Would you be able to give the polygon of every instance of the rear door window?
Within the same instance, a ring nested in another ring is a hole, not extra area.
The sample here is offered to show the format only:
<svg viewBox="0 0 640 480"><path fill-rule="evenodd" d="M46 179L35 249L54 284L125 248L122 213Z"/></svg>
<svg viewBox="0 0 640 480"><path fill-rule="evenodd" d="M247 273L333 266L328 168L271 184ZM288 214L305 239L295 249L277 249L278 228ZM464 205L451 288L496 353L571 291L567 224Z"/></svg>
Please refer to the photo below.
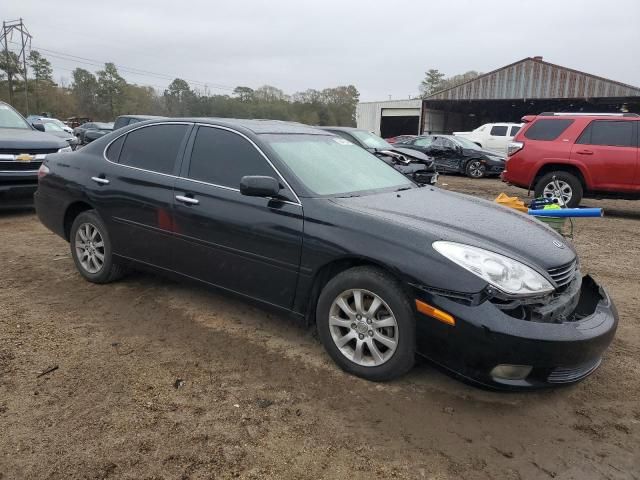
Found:
<svg viewBox="0 0 640 480"><path fill-rule="evenodd" d="M508 126L494 126L491 128L490 135L493 136L506 136L507 134Z"/></svg>
<svg viewBox="0 0 640 480"><path fill-rule="evenodd" d="M519 131L521 128L521 126L512 126L511 129L510 136L514 137Z"/></svg>
<svg viewBox="0 0 640 480"><path fill-rule="evenodd" d="M170 174L174 172L176 164L188 126L184 124L164 124L145 127L129 132L126 136L119 158L119 163L132 167L159 173Z"/></svg>
<svg viewBox="0 0 640 480"><path fill-rule="evenodd" d="M539 119L532 124L523 135L528 139L533 140L551 141L556 139L575 121L571 119Z"/></svg>
<svg viewBox="0 0 640 480"><path fill-rule="evenodd" d="M200 126L193 145L188 173L188 178L216 185L235 189L239 189L241 178L249 175L270 176L277 179L278 175L267 161L249 141L237 134L224 129Z"/></svg>
<svg viewBox="0 0 640 480"><path fill-rule="evenodd" d="M621 121L595 120L589 124L576 143L581 144L594 145L611 146L628 147L635 146L633 131L633 122L629 121Z"/></svg>

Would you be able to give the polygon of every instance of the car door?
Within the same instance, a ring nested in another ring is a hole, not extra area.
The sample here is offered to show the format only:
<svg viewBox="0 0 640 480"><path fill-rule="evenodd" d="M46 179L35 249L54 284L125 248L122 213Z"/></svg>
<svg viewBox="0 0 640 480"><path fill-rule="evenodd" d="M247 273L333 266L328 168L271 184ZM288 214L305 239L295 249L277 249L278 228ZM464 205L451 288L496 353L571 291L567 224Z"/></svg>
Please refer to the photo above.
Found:
<svg viewBox="0 0 640 480"><path fill-rule="evenodd" d="M506 153L507 145L509 140L508 133L509 127L506 125L493 125L486 140L486 145L483 145L483 148L496 152L504 154Z"/></svg>
<svg viewBox="0 0 640 480"><path fill-rule="evenodd" d="M115 254L148 264L165 268L172 268L172 223L173 189L180 160L192 124L185 122L177 122L145 126L128 132L110 143L105 152L106 158L91 177L89 197L106 222Z"/></svg>
<svg viewBox="0 0 640 480"><path fill-rule="evenodd" d="M623 120L594 120L584 130L572 148L571 155L572 160L584 167L591 177L592 189L607 191L639 191L640 187L636 180L638 174L637 121Z"/></svg>
<svg viewBox="0 0 640 480"><path fill-rule="evenodd" d="M258 147L245 135L225 127L200 125L193 134L187 148L188 158L175 185L174 216L178 244L175 251L176 270L199 280L285 308L292 308L297 279L302 245L303 211L300 202ZM247 175L259 175L270 176L280 180L286 200L243 196L239 191L240 179Z"/></svg>
<svg viewBox="0 0 640 480"><path fill-rule="evenodd" d="M457 172L460 168L460 157L457 153L456 145L449 139L442 137L437 137L430 145L428 149L427 154L434 158L434 162L438 171Z"/></svg>

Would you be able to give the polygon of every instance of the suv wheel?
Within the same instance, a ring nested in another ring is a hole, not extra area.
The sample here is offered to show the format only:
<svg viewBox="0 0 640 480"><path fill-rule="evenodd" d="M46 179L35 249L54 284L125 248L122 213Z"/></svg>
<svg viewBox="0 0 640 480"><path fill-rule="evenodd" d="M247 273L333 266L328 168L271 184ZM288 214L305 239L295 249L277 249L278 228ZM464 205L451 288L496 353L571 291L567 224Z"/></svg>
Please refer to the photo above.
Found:
<svg viewBox="0 0 640 480"><path fill-rule="evenodd" d="M317 306L316 315L319 336L325 348L334 361L347 372L372 381L386 381L400 376L408 371L414 364L415 352L415 326L414 313L405 294L395 280L379 269L371 267L355 267L339 274L329 281L321 293Z"/></svg>
<svg viewBox="0 0 640 480"><path fill-rule="evenodd" d="M103 222L95 210L89 210L81 213L75 218L70 231L70 244L72 257L77 268L84 278L94 283L108 283L121 277L125 271L123 266L114 262L109 235Z"/></svg>
<svg viewBox="0 0 640 480"><path fill-rule="evenodd" d="M543 197L557 200L561 197L565 205L570 208L578 207L583 195L583 189L582 184L578 178L571 173L564 171L553 171L542 176L536 183L534 191L536 198ZM553 176L555 176L557 182L554 182Z"/></svg>
<svg viewBox="0 0 640 480"><path fill-rule="evenodd" d="M471 159L466 165L465 169L465 173L468 177L475 178L481 178L485 175L486 167L484 163L477 159Z"/></svg>

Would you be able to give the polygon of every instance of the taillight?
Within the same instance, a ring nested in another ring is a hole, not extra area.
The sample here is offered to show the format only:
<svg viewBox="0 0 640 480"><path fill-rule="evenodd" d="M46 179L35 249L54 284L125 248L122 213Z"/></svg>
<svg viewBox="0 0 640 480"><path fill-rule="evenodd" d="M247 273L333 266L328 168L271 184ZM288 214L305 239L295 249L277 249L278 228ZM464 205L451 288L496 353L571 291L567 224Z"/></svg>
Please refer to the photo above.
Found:
<svg viewBox="0 0 640 480"><path fill-rule="evenodd" d="M514 155L517 152L523 148L524 148L524 143L522 142L510 142L508 145L507 151L507 155L510 156Z"/></svg>
<svg viewBox="0 0 640 480"><path fill-rule="evenodd" d="M44 164L42 164L39 169L38 172L38 177L39 179L44 177L45 176L50 173L50 169Z"/></svg>

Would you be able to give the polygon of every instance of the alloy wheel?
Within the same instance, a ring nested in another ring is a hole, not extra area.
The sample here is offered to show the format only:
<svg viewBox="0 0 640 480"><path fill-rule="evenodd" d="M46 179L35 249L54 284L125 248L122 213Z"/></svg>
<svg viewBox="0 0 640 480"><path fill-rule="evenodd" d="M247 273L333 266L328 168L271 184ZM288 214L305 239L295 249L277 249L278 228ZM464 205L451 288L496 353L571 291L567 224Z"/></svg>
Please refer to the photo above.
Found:
<svg viewBox="0 0 640 480"><path fill-rule="evenodd" d="M476 160L471 162L468 167L469 175L474 178L480 178L484 176L485 168L485 167L482 163L482 162Z"/></svg>
<svg viewBox="0 0 640 480"><path fill-rule="evenodd" d="M75 248L77 257L83 269L89 273L96 274L103 268L105 259L105 250L104 241L97 227L90 223L82 223L76 231L75 240Z"/></svg>
<svg viewBox="0 0 640 480"><path fill-rule="evenodd" d="M375 293L362 289L352 289L343 292L334 299L329 312L329 330L334 343L345 357L360 366L378 366L383 364L391 358L397 349L399 333L398 324L395 316L385 301Z"/></svg>
<svg viewBox="0 0 640 480"><path fill-rule="evenodd" d="M542 197L557 200L561 199L566 206L570 201L573 195L572 187L566 182L562 180L556 180L556 182L549 182L544 188ZM557 189L555 183L557 183L558 188Z"/></svg>

